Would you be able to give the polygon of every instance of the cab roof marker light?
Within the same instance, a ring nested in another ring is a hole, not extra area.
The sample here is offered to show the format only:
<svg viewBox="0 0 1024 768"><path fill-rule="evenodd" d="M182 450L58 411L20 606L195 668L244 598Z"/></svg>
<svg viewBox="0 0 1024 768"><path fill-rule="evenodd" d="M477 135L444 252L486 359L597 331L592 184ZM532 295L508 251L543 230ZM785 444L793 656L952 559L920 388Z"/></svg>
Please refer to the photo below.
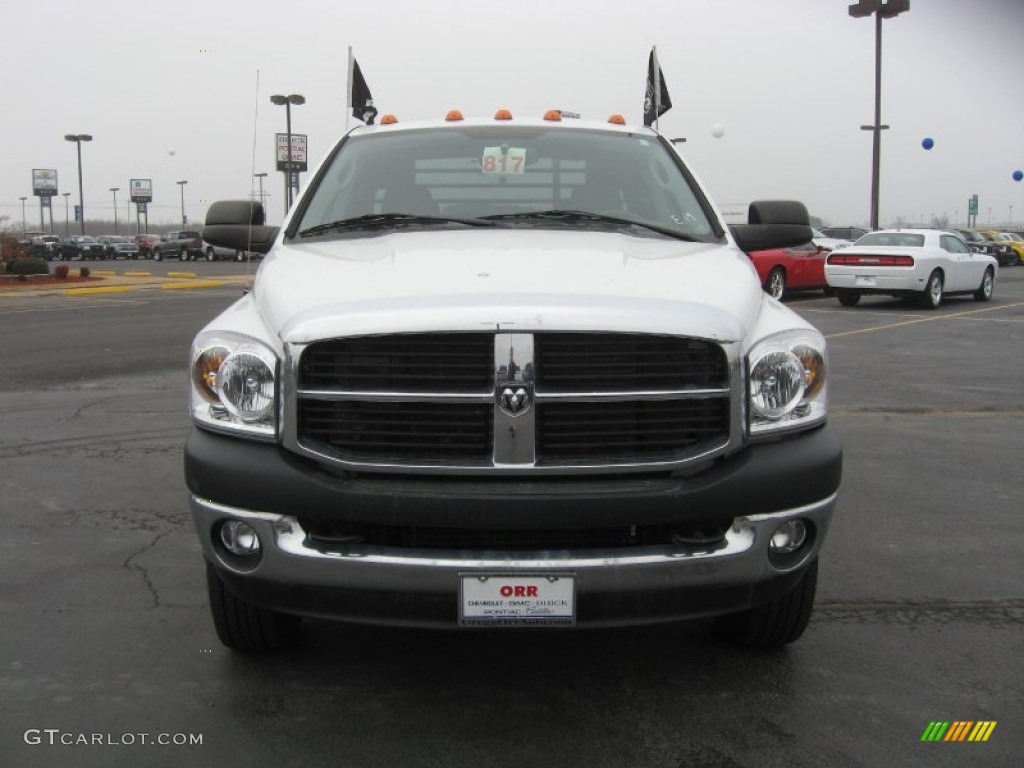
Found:
<svg viewBox="0 0 1024 768"><path fill-rule="evenodd" d="M380 123L382 125L389 125L398 123L397 117L393 114L386 114L381 118Z"/></svg>
<svg viewBox="0 0 1024 768"><path fill-rule="evenodd" d="M545 121L560 122L562 119L561 111L557 110L549 110L544 114L543 118Z"/></svg>
<svg viewBox="0 0 1024 768"><path fill-rule="evenodd" d="M495 112L494 119L497 120L512 120L513 118L512 113L507 109L500 109Z"/></svg>
<svg viewBox="0 0 1024 768"><path fill-rule="evenodd" d="M609 124L621 125L625 125L626 121L623 115L615 113L611 115L608 120Z"/></svg>
<svg viewBox="0 0 1024 768"><path fill-rule="evenodd" d="M458 110L450 110L446 115L445 120L449 122L455 122L464 120L462 112Z"/></svg>

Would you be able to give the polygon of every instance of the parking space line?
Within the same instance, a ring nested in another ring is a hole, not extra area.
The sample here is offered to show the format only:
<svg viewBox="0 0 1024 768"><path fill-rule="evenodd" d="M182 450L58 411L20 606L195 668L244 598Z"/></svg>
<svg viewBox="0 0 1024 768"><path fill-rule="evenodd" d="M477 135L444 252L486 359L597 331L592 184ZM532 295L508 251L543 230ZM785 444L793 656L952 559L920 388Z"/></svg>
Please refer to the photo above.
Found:
<svg viewBox="0 0 1024 768"><path fill-rule="evenodd" d="M900 322L826 335L825 339L831 339L886 330L916 324L966 317L999 310L1024 306L1024 301L1011 304L1007 304L962 312L924 317Z"/></svg>

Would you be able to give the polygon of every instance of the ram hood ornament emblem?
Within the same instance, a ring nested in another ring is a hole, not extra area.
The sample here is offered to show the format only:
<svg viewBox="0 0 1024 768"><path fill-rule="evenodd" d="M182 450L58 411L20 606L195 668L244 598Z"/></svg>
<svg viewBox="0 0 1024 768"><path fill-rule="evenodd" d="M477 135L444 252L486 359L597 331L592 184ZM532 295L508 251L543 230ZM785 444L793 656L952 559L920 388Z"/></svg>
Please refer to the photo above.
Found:
<svg viewBox="0 0 1024 768"><path fill-rule="evenodd" d="M499 387L499 407L502 412L510 416L519 416L527 412L532 404L531 388L529 384L515 382L511 382Z"/></svg>

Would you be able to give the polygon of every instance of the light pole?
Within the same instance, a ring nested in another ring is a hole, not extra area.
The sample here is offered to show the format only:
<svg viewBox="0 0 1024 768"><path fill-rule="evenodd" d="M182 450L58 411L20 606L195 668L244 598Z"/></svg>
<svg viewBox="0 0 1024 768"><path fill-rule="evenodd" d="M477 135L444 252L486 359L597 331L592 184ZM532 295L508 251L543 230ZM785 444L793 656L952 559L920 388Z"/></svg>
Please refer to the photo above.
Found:
<svg viewBox="0 0 1024 768"><path fill-rule="evenodd" d="M882 49L882 20L888 18L893 18L901 13L909 11L909 0L860 0L856 3L847 8L851 17L858 18L875 15L875 90L874 123L870 126L861 126L862 130L869 130L873 131L872 164L871 215L871 229L876 230L879 224L879 192L881 131L890 127L881 123L881 71Z"/></svg>
<svg viewBox="0 0 1024 768"><path fill-rule="evenodd" d="M119 191L118 187L108 188L113 193L114 215L114 235L116 236L118 232L117 205L116 198L117 191Z"/></svg>
<svg viewBox="0 0 1024 768"><path fill-rule="evenodd" d="M268 175L266 172L262 172L254 174L254 177L258 178L259 182L259 197L261 205L265 208L264 199L264 195L263 182L264 178Z"/></svg>
<svg viewBox="0 0 1024 768"><path fill-rule="evenodd" d="M18 198L21 201L23 210L23 220L22 237L24 238L27 230L26 215L25 203L27 199L24 195Z"/></svg>
<svg viewBox="0 0 1024 768"><path fill-rule="evenodd" d="M76 143L77 147L78 171L79 195L79 208L81 228L81 234L85 236L85 222L84 203L82 173L81 146L81 142L92 142L93 136L86 134L65 134L65 140Z"/></svg>
<svg viewBox="0 0 1024 768"><path fill-rule="evenodd" d="M186 180L180 180L176 182L179 186L181 190L181 203L182 225L183 230L187 226L186 221L185 213L184 192L184 188L188 181Z"/></svg>
<svg viewBox="0 0 1024 768"><path fill-rule="evenodd" d="M290 209L292 202L292 141L290 109L292 104L301 105L305 103L305 96L298 94L291 94L287 96L281 95L274 95L270 97L273 104L286 106L287 148L287 155L285 177L285 215Z"/></svg>
<svg viewBox="0 0 1024 768"><path fill-rule="evenodd" d="M69 203L68 203L71 192L66 192L61 194L65 199L66 218L65 231L65 239L69 238Z"/></svg>

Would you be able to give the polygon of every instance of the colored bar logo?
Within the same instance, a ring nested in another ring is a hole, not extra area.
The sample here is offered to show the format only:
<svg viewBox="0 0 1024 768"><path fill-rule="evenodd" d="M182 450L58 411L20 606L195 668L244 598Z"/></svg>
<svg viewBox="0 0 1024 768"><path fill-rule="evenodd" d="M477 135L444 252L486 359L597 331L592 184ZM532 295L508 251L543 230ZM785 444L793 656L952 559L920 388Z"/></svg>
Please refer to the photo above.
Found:
<svg viewBox="0 0 1024 768"><path fill-rule="evenodd" d="M921 738L921 742L961 742L965 741L976 742L983 742L988 741L998 721L933 721L928 724Z"/></svg>

